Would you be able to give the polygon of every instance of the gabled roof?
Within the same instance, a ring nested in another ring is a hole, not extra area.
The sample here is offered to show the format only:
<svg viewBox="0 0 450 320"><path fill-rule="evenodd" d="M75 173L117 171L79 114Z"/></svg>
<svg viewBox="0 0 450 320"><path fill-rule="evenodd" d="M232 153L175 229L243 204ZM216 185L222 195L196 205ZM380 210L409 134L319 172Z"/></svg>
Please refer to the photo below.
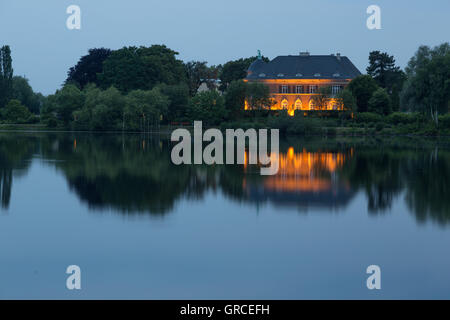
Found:
<svg viewBox="0 0 450 320"><path fill-rule="evenodd" d="M257 58L250 66L248 70L246 79L250 80L263 79L352 79L360 75L360 72L347 57L343 56L327 55L290 55L286 56L279 56L267 63Z"/></svg>

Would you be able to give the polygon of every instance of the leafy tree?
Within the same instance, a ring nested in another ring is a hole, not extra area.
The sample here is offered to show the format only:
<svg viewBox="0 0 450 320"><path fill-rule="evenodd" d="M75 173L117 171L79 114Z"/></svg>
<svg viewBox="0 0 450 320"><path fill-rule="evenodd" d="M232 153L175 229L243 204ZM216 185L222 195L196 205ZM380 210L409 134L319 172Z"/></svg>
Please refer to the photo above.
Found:
<svg viewBox="0 0 450 320"><path fill-rule="evenodd" d="M392 111L390 98L385 89L381 88L378 88L373 94L368 103L368 111L371 112L387 115L391 113Z"/></svg>
<svg viewBox="0 0 450 320"><path fill-rule="evenodd" d="M419 111L430 116L437 125L438 121L438 115L449 112L450 98L450 43L444 43L439 46L432 48L422 45L410 60L405 70L408 78L403 88L401 95L402 108L408 110Z"/></svg>
<svg viewBox="0 0 450 320"><path fill-rule="evenodd" d="M83 90L84 102L83 107L73 112L74 126L78 129L103 130L118 130L122 128L123 116L125 105L125 98L118 89L111 87L104 91L100 90L94 85L90 84Z"/></svg>
<svg viewBox="0 0 450 320"><path fill-rule="evenodd" d="M189 87L184 83L176 85L172 85L162 84L157 86L162 94L168 97L169 103L167 113L164 113L164 118L170 121L183 120L186 115L186 110L188 109L189 99Z"/></svg>
<svg viewBox="0 0 450 320"><path fill-rule="evenodd" d="M211 125L216 124L223 120L226 114L224 99L217 91L206 91L198 93L190 100L188 114L191 120L200 120L205 121L207 125Z"/></svg>
<svg viewBox="0 0 450 320"><path fill-rule="evenodd" d="M63 125L68 125L73 118L73 112L77 110L82 108L84 104L84 96L82 92L74 85L66 85L60 90L56 92L56 106L55 110L58 118L65 124Z"/></svg>
<svg viewBox="0 0 450 320"><path fill-rule="evenodd" d="M68 71L68 76L65 82L66 84L73 83L78 85L82 89L89 83L94 83L98 85L99 83L97 75L103 71L103 62L109 57L111 53L111 49L101 48L95 48L89 50L87 55L81 57L77 64Z"/></svg>
<svg viewBox="0 0 450 320"><path fill-rule="evenodd" d="M227 89L225 95L225 106L228 113L228 116L234 119L238 118L241 114L245 104L246 95L247 87L247 83L242 80L235 80L230 83Z"/></svg>
<svg viewBox="0 0 450 320"><path fill-rule="evenodd" d="M17 100L13 99L9 101L9 102L2 111L2 115L4 119L8 122L13 123L27 123L32 115L28 109L24 106Z"/></svg>
<svg viewBox="0 0 450 320"><path fill-rule="evenodd" d="M39 93L34 93L28 81L25 77L15 76L14 75L12 83L12 98L20 101L24 105L32 112L38 115L43 102L44 97Z"/></svg>
<svg viewBox="0 0 450 320"><path fill-rule="evenodd" d="M347 88L351 91L353 96L356 98L357 110L359 112L366 112L368 109L368 102L372 95L378 88L376 81L369 75L360 75L354 79L350 82Z"/></svg>
<svg viewBox="0 0 450 320"><path fill-rule="evenodd" d="M186 81L186 71L183 62L176 59L177 52L170 49L163 45L154 45L150 47L125 47L119 50L113 51L109 57L103 62L103 71L99 76L100 84L102 88L106 88L114 86L124 93L138 89L149 90L161 82L170 85L176 85Z"/></svg>
<svg viewBox="0 0 450 320"><path fill-rule="evenodd" d="M144 130L150 126L150 125L159 124L161 115L167 114L169 103L168 97L162 94L159 88L155 88L150 91L136 90L129 93L126 98L126 109L123 117L127 127L134 130Z"/></svg>
<svg viewBox="0 0 450 320"><path fill-rule="evenodd" d="M125 106L125 97L121 94L119 90L112 86L106 90L100 92L97 98L98 100L97 104L92 111L91 128L93 129L112 130L119 129L122 122L124 106Z"/></svg>
<svg viewBox="0 0 450 320"><path fill-rule="evenodd" d="M244 79L247 75L247 71L251 63L258 58L254 56L255 57L243 58L225 63L222 68L219 77L221 81L221 85L220 90L224 91L232 81L237 80ZM266 57L262 57L264 62L268 62L270 60Z"/></svg>
<svg viewBox="0 0 450 320"><path fill-rule="evenodd" d="M11 55L11 51L9 46L4 46L0 48L0 107L5 106L12 97L13 86L12 82L13 76L12 60Z"/></svg>
<svg viewBox="0 0 450 320"><path fill-rule="evenodd" d="M250 110L260 110L267 109L271 107L273 103L270 97L270 92L269 87L262 83L255 82L247 83L246 94L246 99Z"/></svg>

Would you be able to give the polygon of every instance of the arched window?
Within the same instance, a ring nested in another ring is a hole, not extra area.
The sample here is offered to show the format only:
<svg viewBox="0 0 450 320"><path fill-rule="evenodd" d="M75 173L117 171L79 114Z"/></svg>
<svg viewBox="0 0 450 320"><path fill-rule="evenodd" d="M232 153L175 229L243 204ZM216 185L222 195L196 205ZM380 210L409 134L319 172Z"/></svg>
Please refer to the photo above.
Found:
<svg viewBox="0 0 450 320"><path fill-rule="evenodd" d="M302 108L302 103L300 99L298 98L295 103L295 109L297 110L301 110Z"/></svg>
<svg viewBox="0 0 450 320"><path fill-rule="evenodd" d="M316 103L314 99L311 99L309 102L309 109L311 110L315 110L317 106L316 107Z"/></svg>
<svg viewBox="0 0 450 320"><path fill-rule="evenodd" d="M285 99L283 99L281 103L281 108L283 109L287 109L288 107L288 101Z"/></svg>

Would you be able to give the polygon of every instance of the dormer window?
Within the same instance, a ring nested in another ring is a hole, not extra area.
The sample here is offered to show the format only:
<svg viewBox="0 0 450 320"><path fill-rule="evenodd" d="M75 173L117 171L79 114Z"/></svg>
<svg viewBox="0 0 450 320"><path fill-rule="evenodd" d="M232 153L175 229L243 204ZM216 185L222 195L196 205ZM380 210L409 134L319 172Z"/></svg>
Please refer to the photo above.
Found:
<svg viewBox="0 0 450 320"><path fill-rule="evenodd" d="M266 77L266 74L262 73L261 74L260 72L259 77Z"/></svg>
<svg viewBox="0 0 450 320"><path fill-rule="evenodd" d="M298 74L297 72L296 77L303 77L303 74L299 73Z"/></svg>
<svg viewBox="0 0 450 320"><path fill-rule="evenodd" d="M276 76L280 77L284 77L284 74L280 73Z"/></svg>
<svg viewBox="0 0 450 320"><path fill-rule="evenodd" d="M314 75L315 77L319 77L322 75L319 73L315 73Z"/></svg>
<svg viewBox="0 0 450 320"><path fill-rule="evenodd" d="M338 78L336 77L340 77L340 73L335 73L334 72L333 77Z"/></svg>

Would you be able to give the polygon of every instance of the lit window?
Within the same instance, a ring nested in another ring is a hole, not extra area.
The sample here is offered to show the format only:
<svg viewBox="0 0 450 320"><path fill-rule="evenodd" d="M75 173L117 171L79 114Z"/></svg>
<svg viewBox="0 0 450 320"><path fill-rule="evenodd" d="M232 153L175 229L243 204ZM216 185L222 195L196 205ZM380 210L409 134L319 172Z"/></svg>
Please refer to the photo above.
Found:
<svg viewBox="0 0 450 320"><path fill-rule="evenodd" d="M338 85L333 85L332 87L332 91L331 89L333 95L335 95L339 93L342 89L342 86Z"/></svg>
<svg viewBox="0 0 450 320"><path fill-rule="evenodd" d="M260 72L259 77L264 77L267 75L263 73L261 73Z"/></svg>
<svg viewBox="0 0 450 320"><path fill-rule="evenodd" d="M297 110L301 110L302 108L302 103L300 99L297 99L295 103L295 109Z"/></svg>
<svg viewBox="0 0 450 320"><path fill-rule="evenodd" d="M276 76L280 77L284 77L284 74L280 73Z"/></svg>
<svg viewBox="0 0 450 320"><path fill-rule="evenodd" d="M284 84L281 88L281 93L288 93L288 87L285 85Z"/></svg>
<svg viewBox="0 0 450 320"><path fill-rule="evenodd" d="M287 109L288 107L288 101L285 99L283 99L281 103L282 110L283 109Z"/></svg>
<svg viewBox="0 0 450 320"><path fill-rule="evenodd" d="M297 85L296 88L296 93L301 94L303 93L303 86Z"/></svg>
<svg viewBox="0 0 450 320"><path fill-rule="evenodd" d="M298 74L297 72L296 77L303 77L303 74L299 73Z"/></svg>
<svg viewBox="0 0 450 320"><path fill-rule="evenodd" d="M319 77L322 75L319 73L315 73L314 75L315 77Z"/></svg>
<svg viewBox="0 0 450 320"><path fill-rule="evenodd" d="M316 108L316 104L314 99L311 99L309 103L309 106L310 110L315 110Z"/></svg>
<svg viewBox="0 0 450 320"><path fill-rule="evenodd" d="M316 85L312 85L310 86L309 87L309 92L310 94L314 94L317 93L318 89L318 86Z"/></svg>

